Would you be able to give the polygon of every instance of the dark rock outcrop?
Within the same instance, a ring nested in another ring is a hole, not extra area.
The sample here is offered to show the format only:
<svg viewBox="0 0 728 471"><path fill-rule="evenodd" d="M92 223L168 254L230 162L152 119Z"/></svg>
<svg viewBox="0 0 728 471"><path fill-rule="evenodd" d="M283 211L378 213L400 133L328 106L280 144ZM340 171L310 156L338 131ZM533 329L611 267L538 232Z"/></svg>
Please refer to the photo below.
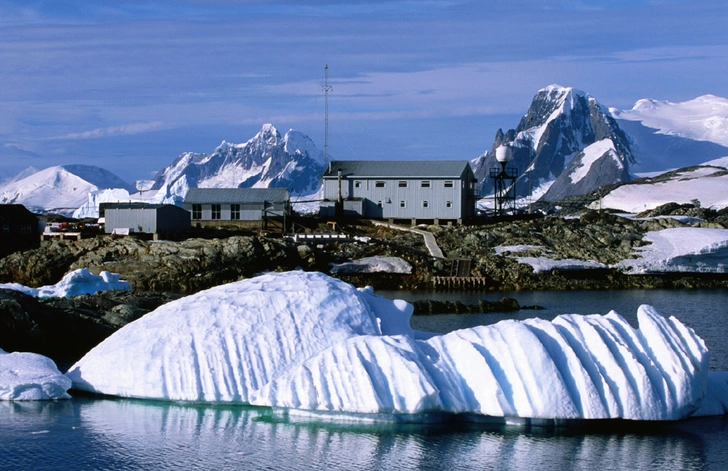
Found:
<svg viewBox="0 0 728 471"><path fill-rule="evenodd" d="M38 299L17 291L0 289L0 348L6 351L28 351L42 354L54 360L61 370L65 370L95 346L119 328L161 305L179 297L168 293L137 293L121 291L112 291L69 298L58 298Z"/></svg>

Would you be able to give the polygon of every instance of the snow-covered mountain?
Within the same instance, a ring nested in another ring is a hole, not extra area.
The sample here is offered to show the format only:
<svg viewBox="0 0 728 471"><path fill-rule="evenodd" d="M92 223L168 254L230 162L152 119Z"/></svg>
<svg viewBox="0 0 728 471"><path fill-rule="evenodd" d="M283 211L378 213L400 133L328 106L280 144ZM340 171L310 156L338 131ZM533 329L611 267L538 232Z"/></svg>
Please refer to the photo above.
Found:
<svg viewBox="0 0 728 471"><path fill-rule="evenodd" d="M283 136L270 124L265 124L255 136L243 144L232 144L225 141L212 152L207 154L190 152L180 155L172 164L161 171L155 178L151 190L157 192L157 199L179 202L183 199L188 189L193 187L210 188L220 187L257 188L288 188L292 194L309 194L317 191L324 168L323 153L317 149L312 140L302 133L290 130Z"/></svg>
<svg viewBox="0 0 728 471"><path fill-rule="evenodd" d="M687 204L698 201L702 207L718 210L728 207L728 161L728 157L708 161L698 166L691 166L668 172L652 178L641 178L619 186L604 194L600 200L591 204L595 209L599 207L615 209L631 213L637 213L669 203Z"/></svg>
<svg viewBox="0 0 728 471"><path fill-rule="evenodd" d="M532 190L546 200L558 200L567 196L584 194L601 185L628 181L630 166L634 161L627 137L606 108L586 93L572 88L552 85L537 92L526 114L521 120L516 129L507 131L498 130L491 150L476 158L471 163L481 186L481 194L485 195L494 192L494 183L490 176L490 169L501 167L496 159L496 148L507 145L511 159L507 166L517 169L516 194L523 197Z"/></svg>
<svg viewBox="0 0 728 471"><path fill-rule="evenodd" d="M22 204L32 211L37 212L51 212L68 215L88 200L88 193L106 188L121 188L131 191L132 187L115 175L108 171L99 167L84 165L61 165L47 168L0 187L0 204Z"/></svg>
<svg viewBox="0 0 728 471"><path fill-rule="evenodd" d="M651 99L641 99L629 110L609 109L612 115L629 136L636 164L632 169L636 172L649 172L669 170L699 164L708 160L728 156L728 99L711 95L704 95L688 101L676 103Z"/></svg>

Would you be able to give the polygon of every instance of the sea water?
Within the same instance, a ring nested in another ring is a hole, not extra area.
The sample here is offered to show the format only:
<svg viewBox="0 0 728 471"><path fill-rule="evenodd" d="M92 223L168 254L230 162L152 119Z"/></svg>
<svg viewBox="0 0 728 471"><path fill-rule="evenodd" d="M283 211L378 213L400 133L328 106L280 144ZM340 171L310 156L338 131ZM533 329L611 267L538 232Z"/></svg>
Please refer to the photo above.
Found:
<svg viewBox="0 0 728 471"><path fill-rule="evenodd" d="M615 427L551 428L460 422L417 424L375 424L344 420L324 420L286 417L268 409L242 406L183 404L157 401L80 397L65 401L20 403L0 401L0 470L89 470L266 469L271 470L334 469L371 470L408 469L557 469L561 470L644 469L725 469L728 464L728 417L713 417L669 423L629 423ZM441 332L511 318L541 317L549 319L561 313L606 313L613 308L636 326L636 309L641 303L653 304L662 314L675 316L702 336L711 351L711 370L728 370L728 290L703 290L699 291L634 291L471 293L446 294L395 292L379 294L413 300L441 296L445 299L471 302L508 296L517 299L521 305L538 304L545 309L515 313L418 316L413 319L414 328Z"/></svg>

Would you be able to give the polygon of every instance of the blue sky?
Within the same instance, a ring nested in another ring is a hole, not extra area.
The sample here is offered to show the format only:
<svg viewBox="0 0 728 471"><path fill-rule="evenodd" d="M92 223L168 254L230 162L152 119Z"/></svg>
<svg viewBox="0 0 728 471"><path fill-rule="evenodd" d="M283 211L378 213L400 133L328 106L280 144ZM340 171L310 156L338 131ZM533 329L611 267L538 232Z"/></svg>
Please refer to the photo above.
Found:
<svg viewBox="0 0 728 471"><path fill-rule="evenodd" d="M306 0L66 1L0 0L0 179L31 165L38 168L67 163L99 165L130 181L150 177L185 151L210 152L222 141L246 142L266 123L272 123L282 134L291 128L309 135L322 150L324 143L324 65L329 64L329 155L341 159L472 159L490 148L497 128L515 128L537 90L553 83L584 89L607 107L630 108L640 97L681 102L708 93L728 98L728 3L723 0L495 0L426 0L422 1Z"/></svg>

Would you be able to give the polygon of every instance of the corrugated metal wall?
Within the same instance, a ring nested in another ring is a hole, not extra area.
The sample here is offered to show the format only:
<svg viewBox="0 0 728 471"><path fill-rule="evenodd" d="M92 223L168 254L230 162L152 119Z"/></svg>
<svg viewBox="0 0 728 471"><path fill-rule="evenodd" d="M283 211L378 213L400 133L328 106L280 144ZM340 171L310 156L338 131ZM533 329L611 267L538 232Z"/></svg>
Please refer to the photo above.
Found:
<svg viewBox="0 0 728 471"><path fill-rule="evenodd" d="M156 216L157 212L157 208L115 208L111 207L106 209L105 216L105 233L111 233L116 229L124 229L128 228L130 232L154 233L158 232Z"/></svg>
<svg viewBox="0 0 728 471"><path fill-rule="evenodd" d="M342 180L342 196L369 200L364 206L364 217L371 217L411 219L456 219L472 215L472 211L467 210L471 200L467 198L467 183L462 180L450 178L414 179L359 179L355 178ZM338 198L338 183L336 179L325 179L324 184L324 195L326 199L334 201ZM423 185L423 181L429 182L429 186ZM451 187L446 187L446 182L450 182ZM378 187L377 182L381 182Z"/></svg>

